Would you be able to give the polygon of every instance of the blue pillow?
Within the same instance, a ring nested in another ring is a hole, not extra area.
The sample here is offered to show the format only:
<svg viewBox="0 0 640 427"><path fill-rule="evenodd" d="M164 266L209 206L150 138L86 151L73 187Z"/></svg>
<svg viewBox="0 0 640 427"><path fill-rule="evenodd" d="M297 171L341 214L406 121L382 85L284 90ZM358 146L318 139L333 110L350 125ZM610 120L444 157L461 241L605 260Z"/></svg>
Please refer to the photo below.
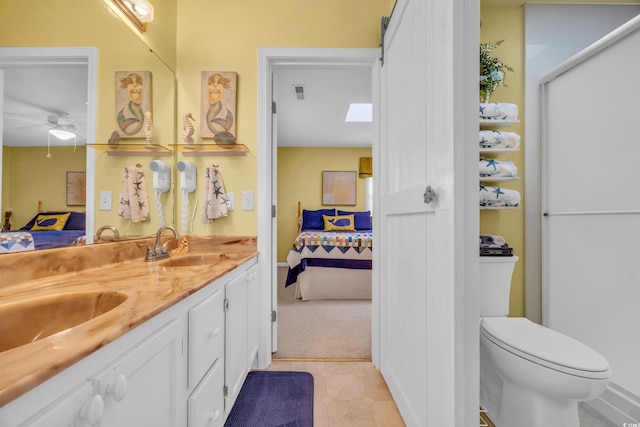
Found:
<svg viewBox="0 0 640 427"><path fill-rule="evenodd" d="M333 209L307 210L303 209L302 214L302 222L301 229L302 231L311 229L320 230L324 230L324 224L323 215L331 216L335 216L337 210Z"/></svg>
<svg viewBox="0 0 640 427"><path fill-rule="evenodd" d="M371 230L372 228L371 214L370 211L363 211L355 212L338 210L336 215L349 215L353 214L355 217L354 225L356 230Z"/></svg>
<svg viewBox="0 0 640 427"><path fill-rule="evenodd" d="M66 230L85 230L86 224L86 214L83 212L72 212L68 219L63 229ZM42 212L37 214L24 226L19 230L31 230L37 219L40 214L52 215L63 214L67 213L69 211L54 211L50 212Z"/></svg>

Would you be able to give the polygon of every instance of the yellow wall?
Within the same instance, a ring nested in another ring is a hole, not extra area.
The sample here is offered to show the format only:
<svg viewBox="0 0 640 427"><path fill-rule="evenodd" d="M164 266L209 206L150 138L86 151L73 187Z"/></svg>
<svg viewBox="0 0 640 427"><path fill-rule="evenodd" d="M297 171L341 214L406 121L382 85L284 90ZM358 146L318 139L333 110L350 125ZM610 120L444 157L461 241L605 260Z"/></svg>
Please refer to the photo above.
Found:
<svg viewBox="0 0 640 427"><path fill-rule="evenodd" d="M353 211L361 211L366 210L366 191L364 178L357 178L357 206L322 206L322 171L358 171L360 157L371 157L371 148L310 148L278 147L277 199L278 213L277 262L285 262L289 250L297 235L297 205L300 200L302 208L311 210L334 207L338 209Z"/></svg>
<svg viewBox="0 0 640 427"><path fill-rule="evenodd" d="M38 201L42 201L43 211L85 211L85 206L66 206L66 171L85 171L86 147L78 147L74 154L74 147L52 147L51 151L52 157L47 159L47 147L4 147L3 154L7 166L3 170L3 199L6 191L6 210L12 210L11 224L13 229L17 229L25 225L38 211Z"/></svg>
<svg viewBox="0 0 640 427"><path fill-rule="evenodd" d="M499 102L514 103L518 105L519 111L520 124L507 129L524 136L524 45L523 22L523 11L521 6L487 6L481 8L481 42L505 40L493 53L505 63L513 68L515 72L508 72L505 81L507 88L497 88L489 102ZM514 249L514 253L520 257L515 269L512 281L510 304L510 316L524 316L524 264L525 260L524 247L524 209L515 210L501 210L481 211L480 220L480 230L482 234L496 234L504 236L507 241ZM528 143L522 138L520 152L503 157L513 161L518 168L518 176L523 177L525 167L523 146ZM522 196L521 207L527 203L523 193L523 180L504 184L504 187L519 190Z"/></svg>
<svg viewBox="0 0 640 427"><path fill-rule="evenodd" d="M257 197L258 77L258 48L263 47L325 47L378 48L380 33L380 18L390 13L393 0L350 1L338 0L247 0L243 1L223 0L213 3L203 0L180 0L178 4L178 67L177 71L178 91L178 115L180 119L187 112L193 113L199 127L200 71L236 71L238 76L237 121L237 140L249 148L249 155L237 158L231 157L208 158L209 162L218 162L228 191L236 192L236 205L241 191L253 191ZM229 216L209 226L217 234L257 234L257 211L242 211L237 209ZM195 230L198 234L203 232L203 225L198 223ZM196 144L202 141L196 138Z"/></svg>

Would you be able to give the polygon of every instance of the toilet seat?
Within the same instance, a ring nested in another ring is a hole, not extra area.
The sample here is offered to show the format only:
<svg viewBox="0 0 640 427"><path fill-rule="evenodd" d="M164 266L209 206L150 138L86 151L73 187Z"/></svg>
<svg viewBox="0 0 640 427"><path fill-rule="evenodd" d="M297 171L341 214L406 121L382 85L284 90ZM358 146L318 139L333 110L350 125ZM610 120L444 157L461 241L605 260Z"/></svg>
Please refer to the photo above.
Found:
<svg viewBox="0 0 640 427"><path fill-rule="evenodd" d="M482 318L480 328L483 335L495 344L508 351L530 361L564 373L581 377L595 379L608 379L612 375L607 360L593 349L569 337L558 332L534 323L525 318L491 317L489 318Z"/></svg>

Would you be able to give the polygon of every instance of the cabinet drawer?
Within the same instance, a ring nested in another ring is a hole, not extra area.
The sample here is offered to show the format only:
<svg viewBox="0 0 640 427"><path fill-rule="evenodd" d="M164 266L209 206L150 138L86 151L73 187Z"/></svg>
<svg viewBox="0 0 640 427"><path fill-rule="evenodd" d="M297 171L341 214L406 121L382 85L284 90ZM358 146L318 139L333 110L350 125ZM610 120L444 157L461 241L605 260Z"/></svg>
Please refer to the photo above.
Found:
<svg viewBox="0 0 640 427"><path fill-rule="evenodd" d="M224 310L224 289L220 289L192 308L189 312L189 387L194 387L200 380L213 364L216 360L222 357L224 349L224 323L225 319Z"/></svg>
<svg viewBox="0 0 640 427"><path fill-rule="evenodd" d="M188 427L215 427L224 425L224 398L223 394L224 378L223 360L219 359L208 373L200 384L188 399Z"/></svg>

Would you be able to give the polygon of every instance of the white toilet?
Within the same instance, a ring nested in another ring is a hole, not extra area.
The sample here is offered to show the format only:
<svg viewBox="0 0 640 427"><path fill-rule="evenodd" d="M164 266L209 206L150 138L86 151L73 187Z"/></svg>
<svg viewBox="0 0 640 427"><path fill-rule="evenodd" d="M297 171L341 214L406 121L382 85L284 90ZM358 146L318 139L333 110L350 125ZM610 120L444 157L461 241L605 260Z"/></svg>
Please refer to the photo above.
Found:
<svg viewBox="0 0 640 427"><path fill-rule="evenodd" d="M607 360L593 349L565 335L534 323L525 318L508 318L511 278L518 256L480 256L480 402L487 410L489 417L497 427L579 427L577 402L594 399L604 392L612 374Z"/></svg>

